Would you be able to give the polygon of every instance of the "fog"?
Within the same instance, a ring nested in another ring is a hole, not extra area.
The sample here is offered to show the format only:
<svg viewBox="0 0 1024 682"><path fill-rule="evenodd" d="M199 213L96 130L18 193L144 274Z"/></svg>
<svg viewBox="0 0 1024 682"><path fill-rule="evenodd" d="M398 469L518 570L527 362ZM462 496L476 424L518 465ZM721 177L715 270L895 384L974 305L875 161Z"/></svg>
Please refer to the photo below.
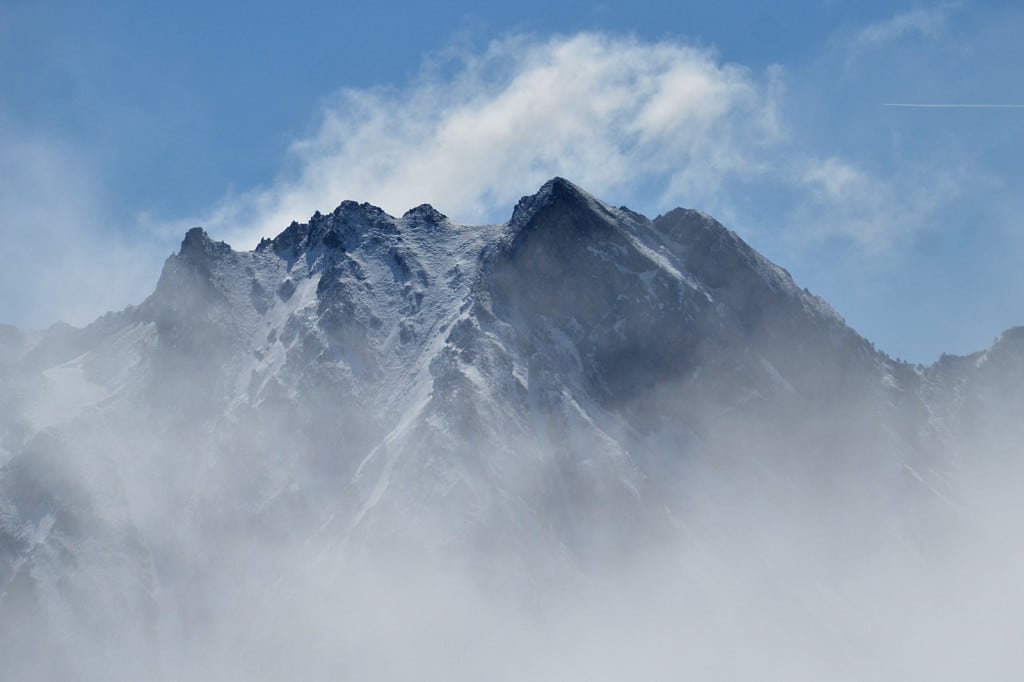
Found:
<svg viewBox="0 0 1024 682"><path fill-rule="evenodd" d="M1019 447L1023 334L1011 329L987 352L919 368L895 362L857 335L829 308L703 213L676 211L654 221L599 205L560 180L521 202L507 228L455 228L424 206L399 220L352 202L242 254L193 230L165 267L155 293L142 303L79 330L61 326L36 335L4 327L0 343L0 679L36 680L614 680L629 679L910 680L1017 679L1024 665L1015 640L1024 625Z"/></svg>
<svg viewBox="0 0 1024 682"><path fill-rule="evenodd" d="M792 469L761 444L744 444L725 468L712 456L687 466L685 479L658 486L675 492L627 523L546 525L546 508L532 509L537 525L523 529L515 518L481 519L468 509L401 509L373 525L375 537L356 542L336 534L326 494L299 511L246 510L245 482L231 464L193 469L204 481L182 486L159 470L159 459L192 457L171 443L150 443L151 452L96 453L77 443L70 461L49 462L40 476L66 479L61 502L81 495L99 526L134 522L149 556L126 553L121 538L101 538L117 530L80 529L80 541L106 544L63 567L56 594L12 599L18 583L8 583L2 608L6 679L331 680L490 680L751 679L914 680L1011 679L1023 668L1016 637L1024 624L1024 588L1021 584L1019 465L1014 445L994 436L957 454L965 468L949 473L945 491L909 486L897 493L880 477L838 487L829 473ZM111 483L94 468L110 457L132 460L149 459L123 482L132 520L105 506ZM505 492L510 498L557 505L533 488ZM574 556L567 533L583 534L588 551ZM550 460L558 454L517 452L524 461ZM789 462L821 453L787 453ZM669 522L652 532L659 510ZM656 456L679 459L687 453L663 452Z"/></svg>

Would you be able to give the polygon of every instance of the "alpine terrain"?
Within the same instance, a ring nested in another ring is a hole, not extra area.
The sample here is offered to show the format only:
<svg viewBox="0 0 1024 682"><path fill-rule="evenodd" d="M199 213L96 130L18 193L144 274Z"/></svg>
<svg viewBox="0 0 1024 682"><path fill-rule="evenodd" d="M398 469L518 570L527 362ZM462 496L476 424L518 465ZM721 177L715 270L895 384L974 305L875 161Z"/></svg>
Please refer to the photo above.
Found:
<svg viewBox="0 0 1024 682"><path fill-rule="evenodd" d="M857 333L827 304L708 215L680 207L654 219L606 204L558 177L518 203L506 224L459 226L427 204L394 218L375 206L347 201L241 253L194 227L165 265L155 289L143 302L79 328L58 324L42 332L0 327L0 680L441 679L800 679L912 678L921 669L951 679L996 671L1023 610L1020 591L1000 592L1017 561L996 538L1013 537L1015 455L1024 439L1024 329L1007 330L988 351L920 367L893 360ZM954 641L994 667L919 666L930 646ZM951 609L960 625L934 626ZM977 599L960 588L989 584ZM983 627L996 603L999 626Z"/></svg>

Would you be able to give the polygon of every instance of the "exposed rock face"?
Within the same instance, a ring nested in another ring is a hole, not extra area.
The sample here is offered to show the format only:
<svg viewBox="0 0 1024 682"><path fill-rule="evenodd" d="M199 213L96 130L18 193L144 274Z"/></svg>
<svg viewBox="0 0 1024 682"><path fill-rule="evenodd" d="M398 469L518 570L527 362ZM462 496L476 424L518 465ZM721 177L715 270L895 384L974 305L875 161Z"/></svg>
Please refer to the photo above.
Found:
<svg viewBox="0 0 1024 682"><path fill-rule="evenodd" d="M546 547L558 563L582 566L679 533L703 475L732 480L747 494L773 496L779 479L795 490L835 495L834 514L887 515L911 488L925 497L945 485L959 447L985 433L1006 432L1023 441L1024 332L1011 329L987 352L922 369L895 362L860 337L826 304L708 215L680 208L654 220L605 204L559 177L519 202L508 224L460 227L426 204L395 218L370 205L348 201L241 254L194 227L165 266L155 292L139 306L105 316L85 329L57 327L37 336L0 326L0 650L86 633L30 674L87 678L98 657L133 643L137 678L153 678L163 632L199 619L211 586L234 573L250 542L296 541L353 552L411 544L439 550L470 547L513 566L523 547Z"/></svg>

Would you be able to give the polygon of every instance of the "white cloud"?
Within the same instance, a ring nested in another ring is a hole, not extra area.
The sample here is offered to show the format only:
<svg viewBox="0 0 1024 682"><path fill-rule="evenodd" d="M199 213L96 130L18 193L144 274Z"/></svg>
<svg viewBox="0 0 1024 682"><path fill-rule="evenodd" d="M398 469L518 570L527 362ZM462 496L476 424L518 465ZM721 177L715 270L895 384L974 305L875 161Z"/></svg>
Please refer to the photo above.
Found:
<svg viewBox="0 0 1024 682"><path fill-rule="evenodd" d="M945 30L948 19L960 6L956 3L945 3L929 9L918 9L896 15L886 20L865 26L854 34L850 42L853 46L862 48L877 47L899 40L909 35L915 34L934 39Z"/></svg>
<svg viewBox="0 0 1024 682"><path fill-rule="evenodd" d="M713 52L670 42L653 43L586 33L544 40L518 36L494 42L481 54L461 54L447 77L430 68L405 89L344 90L324 109L318 131L291 147L298 171L270 186L226 198L205 221L212 231L240 245L251 245L262 235L275 234L291 221L332 207L345 198L370 201L396 214L427 201L462 223L504 219L517 199L554 175L566 175L596 194L608 196L631 189L652 193L668 206L685 201L713 209L726 178L756 173L764 164L763 151L783 137L776 109L779 79L776 70L760 76L738 66L720 63Z"/></svg>
<svg viewBox="0 0 1024 682"><path fill-rule="evenodd" d="M127 242L100 217L105 213L102 188L94 168L79 154L58 140L30 136L6 135L0 138L0 178L0 206L4 207L0 223L0 237L5 245L0 273L0 290L15 294L0 296L0 323L14 323L20 326L45 327L60 319L75 324L87 324L105 311L123 307L127 301L141 301L142 293L155 282L159 261L151 246Z"/></svg>
<svg viewBox="0 0 1024 682"><path fill-rule="evenodd" d="M312 135L291 145L294 172L269 186L225 198L203 222L215 235L246 248L317 211L330 210L343 199L369 201L396 215L428 201L460 223L506 220L516 200L553 175L564 175L605 199L641 199L640 209L650 212L681 205L696 206L747 230L766 219L773 223L773 239L783 239L797 253L838 237L867 254L879 255L926 229L941 204L957 190L951 173L917 168L874 170L857 160L830 153L787 127L781 112L785 94L781 67L759 73L720 62L715 53L674 42L650 43L598 34L586 33L544 40L518 36L494 42L482 53L460 53L454 63L430 63L407 88L344 90L323 108L321 122ZM773 185L782 187L791 198L780 208L757 205ZM743 214L732 199L752 190L758 215ZM923 20L903 19L892 26L923 25ZM881 36L878 26L867 34Z"/></svg>
<svg viewBox="0 0 1024 682"><path fill-rule="evenodd" d="M165 223L137 220L135 245L125 244L102 218L107 213L100 180L89 162L53 140L4 139L0 172L16 181L0 186L0 204L5 206L3 237L19 247L0 279L7 291L20 286L26 293L20 303L5 301L0 320L39 325L61 318L84 323L103 311L141 300L155 280L166 248L191 225L202 224L216 236L244 249L319 210L330 210L345 198L372 202L395 214L427 201L459 222L504 221L516 200L553 175L565 175L608 201L624 200L647 213L682 205L701 208L745 231L772 223L772 238L810 247L837 236L870 253L880 253L923 229L953 192L951 176L924 169L873 171L861 161L841 156L788 126L782 114L787 98L779 66L760 73L722 62L714 52L675 42L650 43L623 37L586 33L545 39L517 36L495 41L481 52L460 51L427 59L418 77L403 87L343 90L323 105L315 132L291 145L289 171L265 186L226 196L202 216ZM939 20L912 13L863 30L864 40L879 40L912 30L924 31ZM781 187L789 203L780 207L773 193ZM41 277L36 263L48 262L50 277Z"/></svg>
<svg viewBox="0 0 1024 682"><path fill-rule="evenodd" d="M506 219L515 201L553 175L565 175L604 199L644 196L646 212L682 205L699 207L743 227L751 217L738 213L732 196L741 184L761 194L770 183L778 183L793 197L778 215L785 224L773 226L774 235L802 251L832 239L845 240L865 253L881 255L925 229L940 204L953 193L954 183L942 173L908 169L876 173L855 160L822 153L781 121L782 75L778 67L761 74L719 62L715 53L670 42L646 43L592 33L541 41L520 36L497 41L481 54L461 53L455 69L428 71L405 89L344 90L326 107L316 133L291 146L298 172L269 186L224 200L205 224L236 246L248 246L317 210L330 210L343 199L373 202L395 215L426 201L463 223ZM889 32L928 24L915 14L887 24ZM885 33L879 25L865 34L878 38Z"/></svg>
<svg viewBox="0 0 1024 682"><path fill-rule="evenodd" d="M933 218L942 205L957 193L959 184L955 170L918 171L903 175L897 173L885 177L873 174L853 161L837 157L818 158L806 157L795 163L791 171L792 181L802 197L790 212L791 238L813 243L829 238L842 238L858 246L864 252L876 255L887 251L934 225Z"/></svg>

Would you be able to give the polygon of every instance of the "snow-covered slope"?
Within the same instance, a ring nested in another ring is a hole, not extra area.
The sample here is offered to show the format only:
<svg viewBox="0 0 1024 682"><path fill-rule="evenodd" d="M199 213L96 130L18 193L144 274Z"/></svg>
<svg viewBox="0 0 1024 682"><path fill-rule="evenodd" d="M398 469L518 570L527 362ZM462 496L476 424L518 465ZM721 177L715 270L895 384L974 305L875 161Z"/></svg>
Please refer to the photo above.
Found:
<svg viewBox="0 0 1024 682"><path fill-rule="evenodd" d="M829 306L711 217L680 208L654 219L606 205L560 177L519 202L506 225L459 226L426 204L395 218L372 206L348 201L242 253L192 228L146 301L80 329L60 326L36 335L0 327L0 652L62 641L58 656L18 657L35 665L23 674L85 679L130 642L136 655L122 669L152 679L173 649L189 650L188 628L212 598L251 602L254 576L237 569L269 542L297 543L325 562L415 545L437 554L472 548L483 561L510 571L540 546L553 563L575 569L671 536L702 533L686 510L703 497L733 493L769 499L779 488L845 496L836 514L883 513L910 487L929 495L943 487L952 460L931 453L965 434L1013 415L988 409L1018 391L1005 369L1020 373L1018 332L1010 332L988 353L917 369L892 361L851 329Z"/></svg>

